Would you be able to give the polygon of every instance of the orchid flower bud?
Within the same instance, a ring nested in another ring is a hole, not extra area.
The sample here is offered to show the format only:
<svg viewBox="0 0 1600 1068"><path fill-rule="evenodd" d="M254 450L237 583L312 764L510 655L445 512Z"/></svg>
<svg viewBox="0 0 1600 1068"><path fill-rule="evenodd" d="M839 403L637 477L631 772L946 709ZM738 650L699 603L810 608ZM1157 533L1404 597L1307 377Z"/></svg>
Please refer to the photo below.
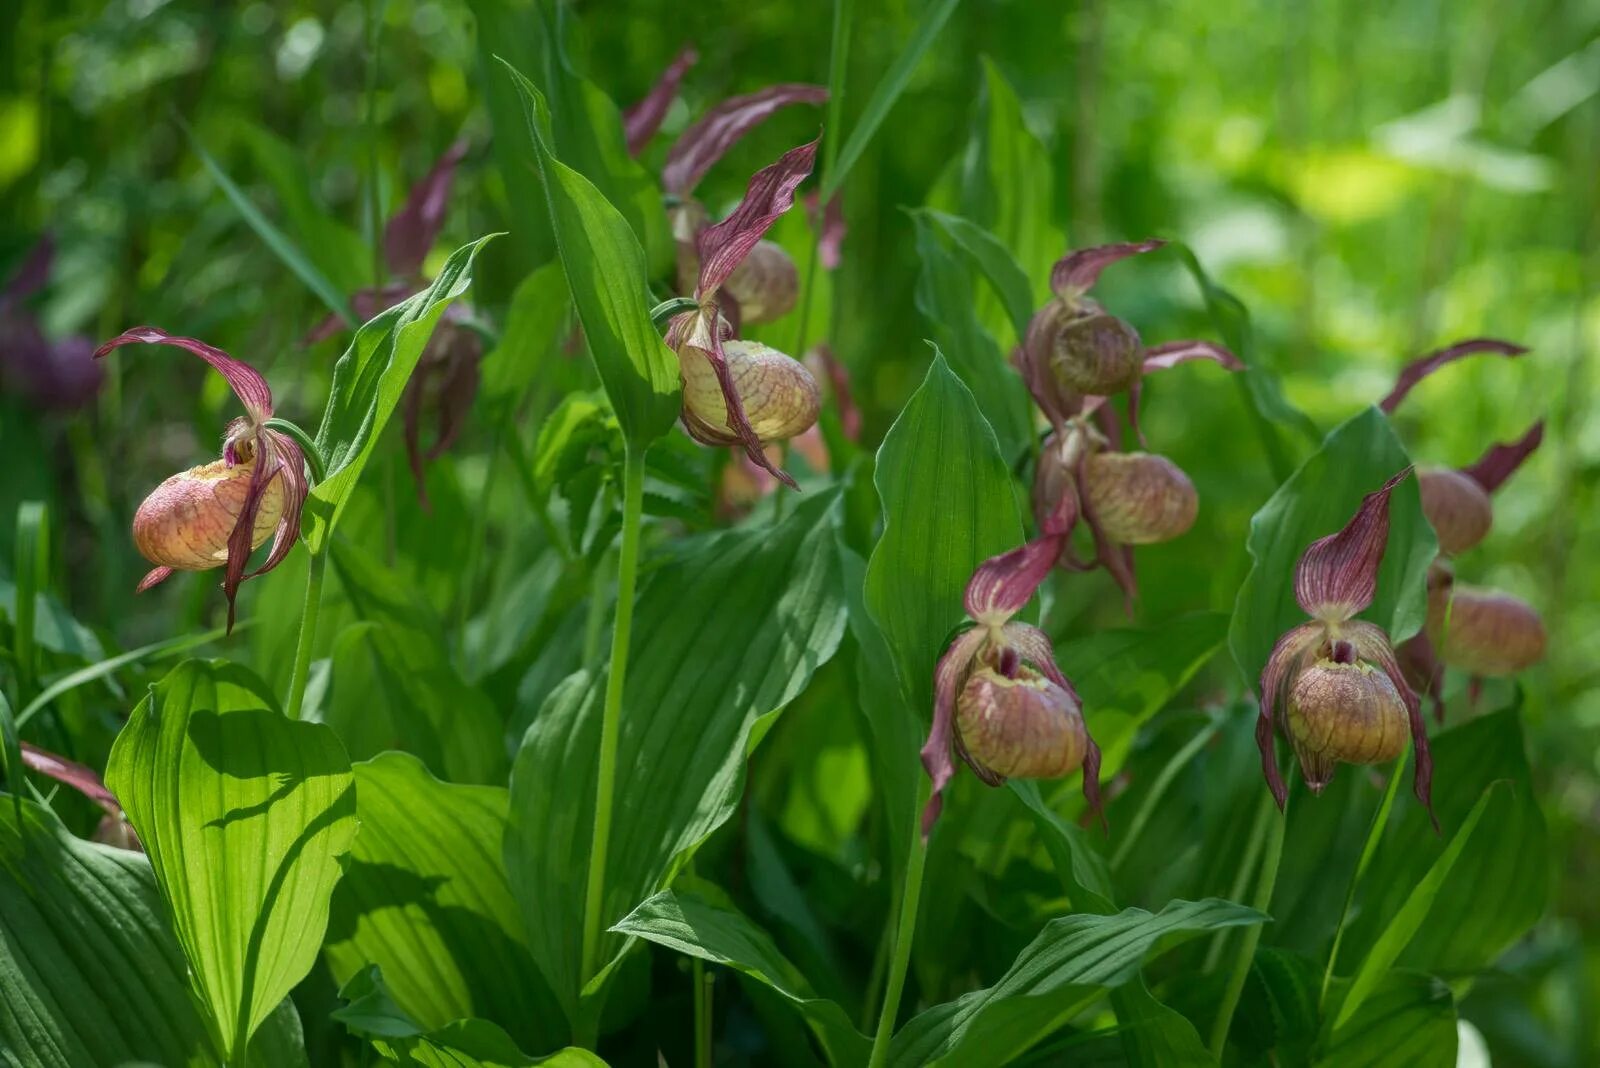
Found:
<svg viewBox="0 0 1600 1068"><path fill-rule="evenodd" d="M109 340L94 353L98 358L118 347L131 343L168 344L196 354L223 375L247 412L229 425L221 460L167 478L139 507L134 522L135 543L155 566L137 586L141 592L168 578L176 570L202 570L225 567L223 587L228 603L228 628L232 630L238 586L245 580L273 569L287 556L299 534L301 511L309 489L303 451L294 438L267 425L273 414L272 394L264 378L254 368L216 348L192 338L174 336L156 328L137 327ZM269 532L275 535L266 561L255 571L245 573L252 550L263 544Z"/></svg>
<svg viewBox="0 0 1600 1068"><path fill-rule="evenodd" d="M952 753L959 754L983 782L996 787L1009 778L1051 778L1083 769L1085 798L1098 813L1100 752L1086 729L1079 696L1057 665L1049 638L1036 627L1010 619L1028 603L1064 549L1066 538L1059 523L1053 523L1044 537L983 562L970 579L964 597L965 610L975 625L957 637L942 654L935 671L935 710L929 735L920 755L934 789L921 818L925 838L942 810L943 791L956 772Z"/></svg>
<svg viewBox="0 0 1600 1068"><path fill-rule="evenodd" d="M1082 485L1086 510L1094 515L1106 537L1123 545L1149 544L1173 540L1190 530L1198 513L1198 495L1188 475L1164 456L1142 452L1124 453L1104 451L1091 454L1084 460Z"/></svg>
<svg viewBox="0 0 1600 1068"><path fill-rule="evenodd" d="M1540 615L1526 602L1506 592L1444 582L1431 590L1426 634L1443 663L1467 671L1474 676L1501 677L1517 674L1543 659L1547 641L1546 631Z"/></svg>
<svg viewBox="0 0 1600 1068"><path fill-rule="evenodd" d="M794 261L780 245L764 238L755 245L745 259L724 282L724 291L737 302L743 324L758 324L773 321L789 313L797 303L799 291L799 277Z"/></svg>
<svg viewBox="0 0 1600 1068"><path fill-rule="evenodd" d="M752 177L743 200L730 216L696 234L697 270L693 296L699 307L672 318L665 339L679 356L684 425L691 435L706 444L743 446L749 459L794 489L795 482L765 455L763 444L799 435L816 421L820 404L816 383L802 363L760 343L732 340L733 329L718 305L719 293L778 217L792 205L796 188L812 170L817 141L792 150Z"/></svg>
<svg viewBox="0 0 1600 1068"><path fill-rule="evenodd" d="M1447 467L1418 468L1419 487L1424 515L1436 533L1441 551L1451 555L1462 553L1479 544L1487 535L1492 523L1492 506L1488 493L1469 474Z"/></svg>
<svg viewBox="0 0 1600 1068"><path fill-rule="evenodd" d="M1387 634L1379 626L1352 618L1371 605L1388 536L1390 496L1395 486L1411 472L1407 467L1366 498L1345 528L1310 544L1297 564L1294 582L1296 601L1311 619L1282 635L1271 652L1260 679L1260 711L1256 734L1267 784L1281 809L1288 793L1278 768L1274 746L1274 714L1279 707L1284 711L1284 726L1309 788L1318 793L1328 784L1338 763L1372 764L1394 759L1402 753L1408 728L1416 750L1415 794L1431 810L1431 759L1417 695L1406 682Z"/></svg>
<svg viewBox="0 0 1600 1068"><path fill-rule="evenodd" d="M1040 314L1045 317L1040 328L1048 332L1050 370L1061 388L1078 394L1103 396L1129 390L1137 383L1142 370L1143 350L1138 333L1129 323L1094 306L1086 311L1074 310L1057 301Z"/></svg>

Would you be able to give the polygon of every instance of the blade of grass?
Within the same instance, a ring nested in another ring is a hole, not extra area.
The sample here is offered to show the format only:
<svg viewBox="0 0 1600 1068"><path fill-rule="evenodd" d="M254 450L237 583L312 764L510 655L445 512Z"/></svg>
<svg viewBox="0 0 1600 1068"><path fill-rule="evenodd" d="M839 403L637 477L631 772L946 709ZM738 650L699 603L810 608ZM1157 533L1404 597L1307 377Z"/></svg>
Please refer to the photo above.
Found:
<svg viewBox="0 0 1600 1068"><path fill-rule="evenodd" d="M226 633L224 629L218 628L198 634L186 634L140 647L74 671L54 681L29 702L17 716L16 725L19 730L36 714L62 695L103 678L131 664L144 660L158 660L222 638ZM251 625L251 620L235 624L235 633Z"/></svg>
<svg viewBox="0 0 1600 1068"><path fill-rule="evenodd" d="M819 200L824 205L839 187L850 170L860 157L908 83L913 72L953 12L960 0L936 0L925 13L919 30L888 70L875 88L833 167L825 174Z"/></svg>
<svg viewBox="0 0 1600 1068"><path fill-rule="evenodd" d="M180 120L178 121L198 158L246 223L278 258L315 294L352 329L360 326L345 297L339 290L284 233L271 223L206 150L190 127Z"/></svg>

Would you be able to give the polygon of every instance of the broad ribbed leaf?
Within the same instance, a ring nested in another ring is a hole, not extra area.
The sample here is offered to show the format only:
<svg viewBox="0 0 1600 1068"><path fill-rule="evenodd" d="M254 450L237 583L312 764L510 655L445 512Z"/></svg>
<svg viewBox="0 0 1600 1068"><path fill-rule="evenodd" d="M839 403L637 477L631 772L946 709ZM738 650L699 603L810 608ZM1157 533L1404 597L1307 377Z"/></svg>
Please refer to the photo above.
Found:
<svg viewBox="0 0 1600 1068"><path fill-rule="evenodd" d="M1404 1065L1408 1068L1453 1068L1457 1063L1458 1030L1454 1000L1446 984L1432 975L1395 969L1382 976L1353 1017L1333 1032L1324 1052L1314 1062L1318 1068L1367 1068L1384 1065Z"/></svg>
<svg viewBox="0 0 1600 1068"><path fill-rule="evenodd" d="M1237 595L1229 639L1234 659L1253 687L1278 636L1307 619L1294 597L1295 562L1313 541L1342 529L1367 495L1374 492L1411 462L1385 416L1371 406L1331 431L1319 451L1304 462L1253 517L1246 547L1254 563ZM1426 613L1426 571L1438 551L1436 537L1422 515L1415 478L1407 478L1391 494L1389 540L1378 575L1377 596L1361 617L1384 628L1396 644L1420 630Z"/></svg>
<svg viewBox="0 0 1600 1068"><path fill-rule="evenodd" d="M673 356L662 342L650 318L648 274L644 252L628 222L585 176L560 162L548 144L549 110L541 92L507 63L503 66L521 94L528 132L533 141L558 248L594 363L627 438L640 448L669 430L678 410L678 373Z"/></svg>
<svg viewBox="0 0 1600 1068"><path fill-rule="evenodd" d="M1111 993L1111 1003L1116 1012L1123 1049L1129 1068L1207 1068L1216 1064L1190 1020L1158 1000L1149 992L1142 978L1136 977Z"/></svg>
<svg viewBox="0 0 1600 1068"><path fill-rule="evenodd" d="M907 403L879 449L874 479L883 508L884 529L867 565L864 603L888 644L909 705L920 714L931 714L933 672L950 632L964 620L963 592L975 569L982 561L1023 544L1024 535L1012 480L992 430L975 402L972 394L937 352L923 383Z"/></svg>
<svg viewBox="0 0 1600 1068"><path fill-rule="evenodd" d="M746 758L759 719L785 706L836 650L846 622L834 526L835 496L826 494L808 498L783 524L722 534L655 572L637 601L634 622L636 632L621 718L617 783L601 920L609 927L667 882L693 848L729 817L742 788ZM579 672L553 692L523 739L513 770L511 820L506 839L507 864L533 954L570 1016L580 989L580 924L591 834L603 683ZM613 933L602 940L602 960L616 956L626 941Z"/></svg>
<svg viewBox="0 0 1600 1068"><path fill-rule="evenodd" d="M462 783L503 783L507 764L501 716L489 697L463 680L449 657L446 629L427 602L378 561L340 539L331 545L332 563L349 602L361 620L339 633L332 650L331 687L323 702L322 719L335 729L352 759L368 759L387 749L402 749L419 757L440 776Z"/></svg>
<svg viewBox="0 0 1600 1068"><path fill-rule="evenodd" d="M1268 917L1250 908L1212 898L1199 901L1172 901L1156 915L1135 907L1113 915L1073 915L1050 920L996 984L926 1010L907 1023L894 1037L889 1063L907 1068L937 1060L942 1066L1002 1064L1059 1026L1074 1012L1104 994L1104 988L1133 980L1146 954L1159 944L1164 949L1200 932L1263 922Z"/></svg>
<svg viewBox="0 0 1600 1068"><path fill-rule="evenodd" d="M356 833L355 799L348 759L331 728L289 720L282 715L264 683L226 661L189 661L176 666L136 708L112 749L106 777L147 852L190 966L193 988L218 1027L217 1040L226 1058L242 1046L315 962L327 922L329 897L340 874L339 859Z"/></svg>
<svg viewBox="0 0 1600 1068"><path fill-rule="evenodd" d="M929 325L940 352L948 358L950 366L971 391L983 416L990 423L1008 465L1030 448L1033 437L1032 408L1024 382L976 314L976 303L980 290L971 269L949 249L925 214L913 215L917 232L917 249L921 264L915 302Z"/></svg>
<svg viewBox="0 0 1600 1068"><path fill-rule="evenodd" d="M1110 875L1105 857L1090 843L1085 830L1067 821L1043 800L1038 781L1011 779L1005 784L1025 807L1032 818L1039 841L1043 844L1066 891L1071 906L1075 911L1107 914L1115 911Z"/></svg>
<svg viewBox="0 0 1600 1068"><path fill-rule="evenodd" d="M492 234L454 251L430 286L361 326L348 348L335 365L329 399L314 439L326 465L326 478L315 486L305 504L309 524L305 537L313 552L321 551L409 381L426 344L449 303L464 294L471 285L473 261Z"/></svg>
<svg viewBox="0 0 1600 1068"><path fill-rule="evenodd" d="M417 758L399 752L354 765L360 830L344 863L345 873L334 894L325 952L335 979L341 985L369 965L379 966L393 1000L427 1031L461 1019L479 1016L504 1026L521 1047L537 1051L555 1047L565 1035L560 1011L527 951L501 857L508 799L504 788L454 785L434 778Z"/></svg>
<svg viewBox="0 0 1600 1068"><path fill-rule="evenodd" d="M925 207L917 215L934 223L983 275L1003 309L1014 343L1020 344L1036 308L1035 289L1028 275L1009 248L991 232L965 218ZM994 330L994 324L989 324L996 337L1005 338L1004 334Z"/></svg>
<svg viewBox="0 0 1600 1068"><path fill-rule="evenodd" d="M804 976L787 960L766 932L738 911L711 903L693 894L664 891L649 898L611 929L616 932L638 937L713 963L729 966L777 991L803 1013L834 1065L864 1064L869 1050L869 1042L852 1024L838 1003L815 996Z"/></svg>
<svg viewBox="0 0 1600 1068"><path fill-rule="evenodd" d="M82 841L69 834L49 811L27 800L14 807L11 798L0 796L0 1061L15 1068L110 1068L142 1061L174 1068L222 1068L222 1062L186 984L186 966L145 855ZM249 1064L255 1068L292 1068L306 1063L298 1015L286 999L264 1024L251 1045Z"/></svg>

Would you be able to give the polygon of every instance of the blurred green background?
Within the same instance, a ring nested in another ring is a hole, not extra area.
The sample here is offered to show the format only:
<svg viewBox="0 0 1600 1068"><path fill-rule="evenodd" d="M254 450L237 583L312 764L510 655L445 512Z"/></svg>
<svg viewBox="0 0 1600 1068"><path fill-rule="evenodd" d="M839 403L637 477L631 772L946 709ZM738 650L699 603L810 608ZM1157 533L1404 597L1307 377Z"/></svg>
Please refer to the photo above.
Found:
<svg viewBox="0 0 1600 1068"><path fill-rule="evenodd" d="M1588 1064L1600 967L1600 422L1592 417L1600 374L1600 3L1595 0L1124 4L968 1L961 5L844 187L847 234L831 328L875 444L927 367L930 327L914 299L921 263L908 207L949 201L991 64L1018 92L1028 129L1048 150L1051 226L1037 229L1043 265L1067 247L1158 235L1183 239L1254 314L1257 363L1281 375L1286 394L1325 430L1384 394L1405 359L1467 335L1507 337L1533 348L1523 360L1462 362L1426 382L1396 419L1415 460L1462 465L1545 416L1545 446L1497 497L1494 533L1456 565L1461 578L1514 591L1542 611L1551 635L1548 660L1520 679L1532 762L1552 840L1552 903L1523 954L1571 981L1541 988L1537 969L1518 980L1531 1012L1496 1031L1491 1013L1476 1017L1503 1063ZM439 249L509 226L520 196L496 167L473 4L460 3L194 3L181 0L26 0L0 10L0 273L7 274L45 230L59 248L52 284L32 303L48 336L102 339L141 322L207 339L266 370L283 415L313 421L338 347L300 344L326 310L245 224L201 165L182 124L344 291L372 281L372 229L458 135L471 140ZM0 406L0 575L9 575L16 504L45 499L55 521L58 601L105 649L137 645L217 622L223 606L210 581L181 578L137 599L131 592L143 568L125 533L136 503L166 474L211 458L233 404L219 379L172 352L126 349L109 362L104 387L79 411L47 411L8 376ZM574 64L623 107L638 99L685 42L701 53L646 163L711 102L778 81L826 81L830 20L813 4L575 2L564 15ZM1206 503L1195 535L1140 553L1142 621L1229 605L1244 571L1247 521L1275 485L1235 393L1206 368L1186 368L1151 383L1145 415L1151 444L1190 471ZM1101 295L1153 340L1213 334L1195 286L1173 256L1159 255L1111 271ZM880 75L918 25L920 3L858 3L844 110L848 129ZM748 173L817 131L819 113L794 107L743 141L700 189L711 205L736 198ZM494 425L480 418L435 474L447 509L483 485ZM396 446L370 481L370 510L401 515L400 538L427 541ZM528 519L508 478L481 511L489 575ZM438 550L408 571L443 611L459 611L486 575L449 579L449 551ZM1098 574L1063 593L1063 617L1085 629L1121 617L1108 580ZM516 282L510 241L491 245L473 302L494 322ZM297 606L296 560L273 580L246 585L240 615L265 617ZM279 663L270 625L225 647L229 656ZM519 423L529 443L555 396L546 390ZM997 188L988 204L952 205L972 214L1003 211L1014 190ZM582 384L588 368L573 362L560 381ZM780 322L766 336L778 344L796 328Z"/></svg>

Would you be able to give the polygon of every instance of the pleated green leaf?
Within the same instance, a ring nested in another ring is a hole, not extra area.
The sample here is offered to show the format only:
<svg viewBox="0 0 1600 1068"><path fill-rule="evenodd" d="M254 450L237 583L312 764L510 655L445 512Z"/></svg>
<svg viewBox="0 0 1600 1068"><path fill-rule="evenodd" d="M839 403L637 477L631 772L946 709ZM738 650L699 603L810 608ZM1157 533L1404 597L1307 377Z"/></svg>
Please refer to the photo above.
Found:
<svg viewBox="0 0 1600 1068"><path fill-rule="evenodd" d="M1458 1033L1456 1008L1449 987L1440 979L1423 973L1395 970L1384 974L1347 1023L1334 1031L1323 1053L1312 1062L1320 1068L1368 1068L1387 1065L1404 1065L1408 1068L1451 1068L1457 1064Z"/></svg>
<svg viewBox="0 0 1600 1068"><path fill-rule="evenodd" d="M879 449L874 477L883 509L884 529L867 565L864 603L888 644L909 705L920 714L931 714L933 671L949 635L964 619L963 592L976 567L985 559L1023 544L1024 533L1011 477L992 429L968 389L937 352L922 385L907 403Z"/></svg>
<svg viewBox="0 0 1600 1068"><path fill-rule="evenodd" d="M1206 931L1261 923L1268 917L1252 908L1213 898L1197 901L1172 901L1155 914L1134 907L1113 915L1078 914L1050 920L996 984L927 1010L910 1020L894 1037L889 1063L907 1068L937 1060L942 1066L1003 1064L1058 1027L1077 1011L1104 994L1105 988L1133 980L1145 956L1159 944L1165 950L1187 937Z"/></svg>
<svg viewBox="0 0 1600 1068"><path fill-rule="evenodd" d="M354 766L360 831L344 863L345 873L334 894L326 952L335 980L342 985L370 965L377 965L396 1004L428 1031L464 1018L479 1017L501 1024L523 1049L542 1050L558 1045L565 1031L559 1008L529 955L521 933L522 923L500 856L509 796L504 788L454 785L434 778L417 758L404 753L389 753Z"/></svg>
<svg viewBox="0 0 1600 1068"><path fill-rule="evenodd" d="M665 347L650 317L648 274L644 250L629 223L587 177L558 160L548 142L550 123L549 107L539 89L508 64L502 64L519 91L549 207L556 243L595 365L626 438L640 448L669 430L678 413L678 372L675 359Z"/></svg>
<svg viewBox="0 0 1600 1068"><path fill-rule="evenodd" d="M1229 635L1230 648L1241 671L1253 685L1279 635L1308 618L1294 599L1294 569L1299 558L1312 541L1340 530L1357 510L1364 496L1379 489L1389 478L1412 463L1385 415L1374 407L1369 407L1330 432L1320 450L1303 463L1252 518L1247 548L1254 563L1238 593ZM1422 514L1416 478L1402 481L1391 494L1389 542L1378 575L1375 601L1360 617L1384 627L1396 643L1418 632L1426 615L1426 571L1437 553L1437 540Z"/></svg>
<svg viewBox="0 0 1600 1068"><path fill-rule="evenodd" d="M637 601L627 688L621 715L617 783L601 919L608 928L667 882L690 852L732 814L743 786L747 753L761 721L801 693L814 671L835 653L845 627L845 613L835 532L836 494L820 494L803 501L781 525L721 534L655 571ZM557 687L529 728L514 764L506 858L531 950L570 1017L580 991L580 928L592 825L603 684L580 672ZM601 959L613 959L627 941L616 933L603 936Z"/></svg>
<svg viewBox="0 0 1600 1068"><path fill-rule="evenodd" d="M82 841L69 834L49 811L32 802L0 797L0 1060L10 1068L108 1068L141 1061L176 1068L221 1068L222 1060L187 986L185 960L174 936L149 863L145 855ZM298 1018L291 1003L283 1000L251 1043L249 1064L261 1068L291 1068L307 1063Z"/></svg>
<svg viewBox="0 0 1600 1068"><path fill-rule="evenodd" d="M284 719L264 682L225 661L190 661L178 665L141 701L113 747L106 777L146 850L189 964L193 989L215 1024L218 1047L229 1060L315 962L327 924L330 893L340 874L339 858L356 834L354 783L346 754L330 727Z"/></svg>
<svg viewBox="0 0 1600 1068"><path fill-rule="evenodd" d="M787 960L766 932L734 908L716 905L692 893L661 892L648 899L611 930L638 937L713 963L726 965L766 985L794 1004L809 1022L833 1065L863 1064L869 1052L869 1041L853 1026L838 1003L815 996L803 975Z"/></svg>
<svg viewBox="0 0 1600 1068"><path fill-rule="evenodd" d="M311 550L320 552L395 409L438 322L449 304L470 289L474 259L493 234L453 251L430 286L362 325L334 367L332 388L315 439L326 466L325 478L314 487L306 503L306 539Z"/></svg>

